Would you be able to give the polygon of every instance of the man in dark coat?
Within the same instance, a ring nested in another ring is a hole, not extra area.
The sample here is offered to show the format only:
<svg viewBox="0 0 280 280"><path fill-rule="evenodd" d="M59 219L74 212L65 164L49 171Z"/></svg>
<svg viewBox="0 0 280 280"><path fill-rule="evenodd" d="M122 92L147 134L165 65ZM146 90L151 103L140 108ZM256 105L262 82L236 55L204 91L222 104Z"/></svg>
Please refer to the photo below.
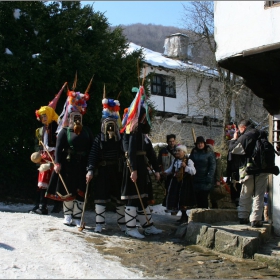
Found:
<svg viewBox="0 0 280 280"><path fill-rule="evenodd" d="M250 221L252 227L262 227L262 219L264 200L264 196L267 185L268 173L263 173L255 175L248 175L246 171L247 167L252 165L252 155L255 147L256 141L260 134L260 132L254 128L252 123L248 120L241 120L238 126L238 130L234 134L233 139L230 140L229 145L229 150L230 152L229 157L234 154L239 156L240 163L239 170L239 180L242 184L239 202L238 212L238 216L240 220L240 224L246 224Z"/></svg>

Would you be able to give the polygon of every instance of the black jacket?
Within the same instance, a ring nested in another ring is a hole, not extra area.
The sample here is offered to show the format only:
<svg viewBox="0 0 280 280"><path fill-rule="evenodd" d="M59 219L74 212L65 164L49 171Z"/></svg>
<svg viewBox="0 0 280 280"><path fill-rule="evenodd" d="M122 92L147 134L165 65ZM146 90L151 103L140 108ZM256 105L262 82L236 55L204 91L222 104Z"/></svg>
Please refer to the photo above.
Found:
<svg viewBox="0 0 280 280"><path fill-rule="evenodd" d="M257 129L252 128L248 127L240 136L238 139L234 140L230 140L229 145L229 160L231 160L231 158L232 154L237 155L240 157L240 163L239 161L240 167L245 166L247 163L252 162L251 159L253 153L257 138L259 137L260 133Z"/></svg>

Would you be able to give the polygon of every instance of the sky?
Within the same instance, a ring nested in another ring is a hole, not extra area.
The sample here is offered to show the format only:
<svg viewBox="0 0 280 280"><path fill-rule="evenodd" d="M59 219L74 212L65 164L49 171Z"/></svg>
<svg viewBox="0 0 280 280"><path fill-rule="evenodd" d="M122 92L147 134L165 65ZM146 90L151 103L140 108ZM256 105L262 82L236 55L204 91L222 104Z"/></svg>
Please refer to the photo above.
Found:
<svg viewBox="0 0 280 280"><path fill-rule="evenodd" d="M80 232L76 226L70 227L62 224L63 216L62 212L56 214L52 213L48 215L29 214L28 210L32 209L35 205L23 204L8 204L0 203L0 222L1 226L0 237L0 253L1 257L0 274L0 279L145 279L141 271L124 267L117 258L106 258L87 240L96 237L100 234L93 232L95 216L94 212L88 211L85 212L85 218L86 228ZM130 238L125 236L120 231L119 235L108 236L106 243L106 247L114 246L115 242L120 242L125 238ZM108 227L117 220L115 212L106 212L106 223ZM164 208L158 205L153 206L153 212L161 215L165 215ZM52 206L48 209L51 210Z"/></svg>
<svg viewBox="0 0 280 280"><path fill-rule="evenodd" d="M93 4L93 9L96 11L103 12L108 21L112 26L121 25L128 25L137 23L158 25L178 27L179 28L183 28L183 23L182 19L184 14L183 4L186 5L189 1L81 1L82 5Z"/></svg>

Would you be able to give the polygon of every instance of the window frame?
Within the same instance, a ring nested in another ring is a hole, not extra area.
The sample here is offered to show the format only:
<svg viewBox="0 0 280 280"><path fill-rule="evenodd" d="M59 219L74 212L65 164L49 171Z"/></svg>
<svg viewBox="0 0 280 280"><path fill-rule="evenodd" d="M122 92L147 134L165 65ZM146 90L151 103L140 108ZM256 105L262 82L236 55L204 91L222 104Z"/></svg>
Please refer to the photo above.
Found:
<svg viewBox="0 0 280 280"><path fill-rule="evenodd" d="M177 94L176 93L176 80L174 76L170 76L156 73L154 73L150 79L151 95L167 97L172 98L176 98Z"/></svg>

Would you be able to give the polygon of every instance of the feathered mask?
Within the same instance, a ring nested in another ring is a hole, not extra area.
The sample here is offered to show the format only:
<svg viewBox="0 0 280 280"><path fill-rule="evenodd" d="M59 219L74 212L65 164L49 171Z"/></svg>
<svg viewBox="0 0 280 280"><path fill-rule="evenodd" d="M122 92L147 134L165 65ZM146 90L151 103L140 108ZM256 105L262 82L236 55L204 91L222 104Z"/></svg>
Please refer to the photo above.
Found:
<svg viewBox="0 0 280 280"><path fill-rule="evenodd" d="M145 87L141 86L140 87L126 114L124 115L122 123L123 127L120 132L123 133L124 131L128 134L129 134L134 131L138 126L139 121L140 123L144 121L144 118L148 123L150 127L151 125L151 121L149 115L149 106L147 102L147 99L144 88ZM143 115L141 119L139 119L141 110L141 108L143 108L145 112L144 117Z"/></svg>
<svg viewBox="0 0 280 280"><path fill-rule="evenodd" d="M77 112L83 115L86 113L87 107L87 103L86 103L89 99L90 97L88 92L89 92L92 83L93 77L92 77L88 86L84 94L79 92L75 92L75 89L77 81L77 75L76 75L72 90L68 89L67 94L67 98L62 112L59 116L61 120L59 124L57 130L57 134L64 127L70 126L69 125L69 117L70 113L75 112Z"/></svg>
<svg viewBox="0 0 280 280"><path fill-rule="evenodd" d="M120 104L119 100L115 100L110 98L106 98L106 94L105 85L104 83L103 96L102 103L103 107L102 114L102 119L104 120L108 118L115 119L119 129L122 127L122 123L121 122L119 113L120 109Z"/></svg>

